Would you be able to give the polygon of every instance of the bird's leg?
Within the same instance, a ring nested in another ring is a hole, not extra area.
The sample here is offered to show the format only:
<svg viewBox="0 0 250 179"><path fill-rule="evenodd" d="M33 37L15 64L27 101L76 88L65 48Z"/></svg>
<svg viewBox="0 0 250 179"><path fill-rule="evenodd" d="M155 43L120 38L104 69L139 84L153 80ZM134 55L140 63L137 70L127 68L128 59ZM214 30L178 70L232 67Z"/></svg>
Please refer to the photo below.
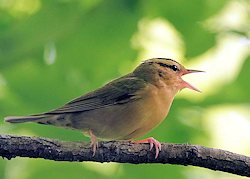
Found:
<svg viewBox="0 0 250 179"><path fill-rule="evenodd" d="M95 156L96 151L98 146L98 142L96 137L93 133L92 130L87 131L89 132L89 134L91 142L90 146L92 147L93 155L91 156Z"/></svg>
<svg viewBox="0 0 250 179"><path fill-rule="evenodd" d="M150 145L150 152L152 149L154 145L155 147L156 152L155 159L158 157L159 153L161 150L161 143L152 137L148 137L150 138L142 139L144 140L133 141L133 143L149 143Z"/></svg>

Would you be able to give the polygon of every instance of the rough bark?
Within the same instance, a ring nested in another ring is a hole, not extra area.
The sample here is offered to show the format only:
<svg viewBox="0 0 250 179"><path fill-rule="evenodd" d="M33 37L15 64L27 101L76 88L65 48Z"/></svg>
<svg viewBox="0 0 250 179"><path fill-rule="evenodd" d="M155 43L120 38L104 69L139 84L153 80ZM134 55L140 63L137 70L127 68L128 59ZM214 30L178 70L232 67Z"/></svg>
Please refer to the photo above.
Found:
<svg viewBox="0 0 250 179"><path fill-rule="evenodd" d="M155 155L154 150L149 152L149 145L145 144L133 144L129 142L114 141L106 142L99 142L99 146L95 156L93 158L91 149L88 143L61 141L43 138L8 135L0 135L0 155L4 158L11 159L17 157L43 158L45 159L59 161L78 161L113 162L137 164L146 163L179 164L177 165L192 165L235 174L250 177L250 157L219 149L209 148L197 145L162 143L162 150L156 160L154 157Z"/></svg>

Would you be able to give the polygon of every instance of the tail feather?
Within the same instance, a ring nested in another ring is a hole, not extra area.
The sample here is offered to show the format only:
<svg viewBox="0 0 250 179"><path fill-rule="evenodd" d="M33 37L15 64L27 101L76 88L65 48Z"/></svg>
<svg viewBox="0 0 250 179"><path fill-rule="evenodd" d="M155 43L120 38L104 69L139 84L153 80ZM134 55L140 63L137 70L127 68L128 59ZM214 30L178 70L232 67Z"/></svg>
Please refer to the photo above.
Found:
<svg viewBox="0 0 250 179"><path fill-rule="evenodd" d="M17 123L30 122L37 122L41 119L47 116L43 115L35 115L33 116L9 116L4 118L5 122L13 123Z"/></svg>

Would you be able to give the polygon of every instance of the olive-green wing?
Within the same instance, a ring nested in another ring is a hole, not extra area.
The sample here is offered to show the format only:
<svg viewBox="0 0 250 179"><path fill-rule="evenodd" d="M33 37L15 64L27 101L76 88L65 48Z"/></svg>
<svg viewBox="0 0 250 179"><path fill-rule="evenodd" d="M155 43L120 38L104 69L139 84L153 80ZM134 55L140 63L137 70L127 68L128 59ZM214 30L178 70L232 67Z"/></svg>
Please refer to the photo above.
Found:
<svg viewBox="0 0 250 179"><path fill-rule="evenodd" d="M46 113L44 114L56 114L67 113L82 112L102 108L109 106L123 104L128 102L131 101L140 99L141 97L138 91L146 87L146 82L142 79L135 77L131 77L127 76L129 77L124 77L111 82L100 88L96 90L78 98L74 99L74 100L69 102L63 106L59 108Z"/></svg>

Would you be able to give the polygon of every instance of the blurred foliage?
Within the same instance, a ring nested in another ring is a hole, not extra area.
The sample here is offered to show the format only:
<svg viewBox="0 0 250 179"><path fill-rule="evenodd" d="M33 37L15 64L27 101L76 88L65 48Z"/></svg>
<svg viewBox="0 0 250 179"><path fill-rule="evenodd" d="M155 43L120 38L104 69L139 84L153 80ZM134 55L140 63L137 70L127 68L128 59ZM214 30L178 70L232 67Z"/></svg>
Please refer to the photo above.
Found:
<svg viewBox="0 0 250 179"><path fill-rule="evenodd" d="M138 25L142 19L152 20L159 17L171 23L180 35L184 45L185 53L181 55L187 59L186 63L191 63L216 46L218 38L223 33L233 33L245 38L249 35L247 28L229 29L220 30L210 28L206 25L207 21L223 10L232 1L222 0L218 1L212 0L196 0L192 1L180 0L155 1L151 0L144 1L140 0L53 0L0 0L0 118L9 115L24 115L38 113L55 108L74 98L100 86L110 80L131 71L136 64L141 49L135 50L131 43L133 37L138 31ZM231 104L249 104L250 95L249 72L250 65L249 57L244 56L242 68L234 81L226 83L214 93L207 95L201 100L189 100L185 98L176 99L167 120L147 136L153 136L162 141L185 143L198 143L202 145L210 145L208 141L212 140L210 134L206 129L206 124L203 120L206 116L206 108L216 105ZM65 179L70 178L152 178L165 176L169 178L195 178L195 174L188 173L190 167L163 165L156 164L152 165L104 164L59 162L47 161L39 159L15 159L11 161L0 160L0 178L6 179L57 178ZM69 140L88 140L79 132L54 127L34 124L26 124L14 125L6 124L1 120L0 133L24 134ZM227 59L223 59L222 64L227 63ZM247 4L247 0L239 2ZM160 57L160 53L154 55Z"/></svg>

